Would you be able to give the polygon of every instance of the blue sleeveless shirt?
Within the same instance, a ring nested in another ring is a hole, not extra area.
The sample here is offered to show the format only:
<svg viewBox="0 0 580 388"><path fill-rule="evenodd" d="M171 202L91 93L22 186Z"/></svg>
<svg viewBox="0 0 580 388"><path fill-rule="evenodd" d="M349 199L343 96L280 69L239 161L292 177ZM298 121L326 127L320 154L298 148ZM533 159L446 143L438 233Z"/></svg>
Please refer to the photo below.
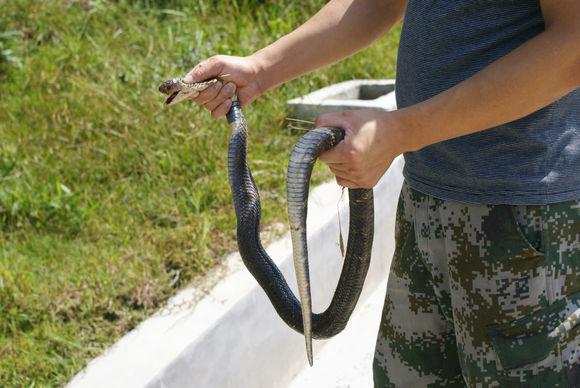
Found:
<svg viewBox="0 0 580 388"><path fill-rule="evenodd" d="M468 202L496 204L544 204L580 198L580 89L576 89L556 102L519 120L473 134L431 145L416 152L406 153L404 175L410 186L422 192L441 198ZM545 30L539 0L409 0L402 30L398 59L396 92L398 107L405 107L418 103L438 94L470 77L483 68Z"/></svg>

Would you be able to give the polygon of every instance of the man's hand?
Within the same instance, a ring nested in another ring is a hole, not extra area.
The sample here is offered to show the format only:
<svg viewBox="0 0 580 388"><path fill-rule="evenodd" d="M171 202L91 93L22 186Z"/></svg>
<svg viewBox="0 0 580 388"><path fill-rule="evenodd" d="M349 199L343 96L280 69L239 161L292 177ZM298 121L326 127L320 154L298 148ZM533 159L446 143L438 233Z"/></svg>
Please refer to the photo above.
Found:
<svg viewBox="0 0 580 388"><path fill-rule="evenodd" d="M319 160L327 164L332 172L336 176L336 180L339 185L350 188L373 188L391 164L394 158L400 153L398 141L400 130L400 125L394 113L367 109L326 114L318 117L315 124L316 127L339 127L345 129L345 138L334 148L322 154Z"/></svg>
<svg viewBox="0 0 580 388"><path fill-rule="evenodd" d="M260 86L259 77L259 67L252 57L238 57L221 55L217 55L206 60L200 63L189 72L184 79L184 82L189 83L202 81L210 78L217 77L221 78L225 83L217 83L208 88L193 99L198 105L203 106L211 112L213 117L222 117L229 111L232 101L232 96L236 93L241 104L246 105L250 103L264 92Z"/></svg>

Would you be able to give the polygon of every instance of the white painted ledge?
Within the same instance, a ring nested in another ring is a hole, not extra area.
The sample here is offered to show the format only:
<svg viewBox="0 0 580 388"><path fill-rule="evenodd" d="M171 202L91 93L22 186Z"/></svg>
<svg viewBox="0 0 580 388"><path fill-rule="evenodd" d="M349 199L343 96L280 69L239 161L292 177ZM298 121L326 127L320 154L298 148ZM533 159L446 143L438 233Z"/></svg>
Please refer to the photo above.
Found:
<svg viewBox="0 0 580 388"><path fill-rule="evenodd" d="M303 337L286 326L276 313L262 290L244 267L238 254L232 254L226 259L226 275L202 300L195 304L188 302L198 290L186 289L173 298L165 309L142 323L99 357L94 360L67 385L72 388L105 387L173 387L237 387L284 387L289 385L301 371L308 367ZM328 341L314 341L315 355L324 345L360 335L350 327L365 325L363 315L376 322L381 311L377 304L377 287L385 282L394 246L394 223L397 199L402 182L403 159L399 157L375 188L375 234L371 266L359 304L353 316L352 321L344 332ZM325 183L311 192L309 203L308 228L311 282L313 286L314 311L322 311L329 302L338 278L342 264L338 243L337 203L340 197L340 188L333 183ZM274 258L292 287L296 291L289 235L267 247L269 254ZM360 365L358 352L344 352L341 356L344 365ZM344 234L348 226L346 201L342 202L340 211ZM321 352L315 360L314 369L319 362L322 368L328 368L329 363L320 361ZM364 337L374 337L376 330L373 323ZM297 378L308 379L308 374ZM367 300L375 300L374 306ZM374 293L374 299L368 299Z"/></svg>
<svg viewBox="0 0 580 388"><path fill-rule="evenodd" d="M391 111L396 109L395 83L395 79L380 79L376 80L360 79L346 81L328 86L320 89L298 98L292 99L287 102L290 117L306 120L314 120L318 115L331 112L337 112L346 110L365 109L373 109Z"/></svg>

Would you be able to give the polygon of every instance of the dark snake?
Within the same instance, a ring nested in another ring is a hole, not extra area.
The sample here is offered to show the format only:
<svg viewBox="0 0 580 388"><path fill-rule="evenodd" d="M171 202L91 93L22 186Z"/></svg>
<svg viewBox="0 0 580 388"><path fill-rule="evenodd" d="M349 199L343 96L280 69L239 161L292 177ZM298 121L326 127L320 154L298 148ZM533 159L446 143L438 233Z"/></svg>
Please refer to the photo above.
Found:
<svg viewBox="0 0 580 388"><path fill-rule="evenodd" d="M287 185L288 213L293 250L294 264L301 303L295 296L279 269L262 246L259 236L261 208L259 194L247 162L247 149L248 129L238 100L235 96L227 116L232 130L228 151L228 173L237 219L237 244L244 264L265 292L277 313L287 325L305 336L308 361L312 366L312 338L321 339L332 337L344 329L358 301L370 263L374 228L373 189L348 189L350 216L347 246L342 270L332 299L327 309L321 313L312 313L312 305L309 275L306 225L308 194L313 165L320 154L332 148L345 137L344 129L323 127L312 129L301 138L293 149L288 166ZM200 92L218 80L214 79L192 84L187 84L176 78L162 84L158 89L169 96L165 104L174 104Z"/></svg>

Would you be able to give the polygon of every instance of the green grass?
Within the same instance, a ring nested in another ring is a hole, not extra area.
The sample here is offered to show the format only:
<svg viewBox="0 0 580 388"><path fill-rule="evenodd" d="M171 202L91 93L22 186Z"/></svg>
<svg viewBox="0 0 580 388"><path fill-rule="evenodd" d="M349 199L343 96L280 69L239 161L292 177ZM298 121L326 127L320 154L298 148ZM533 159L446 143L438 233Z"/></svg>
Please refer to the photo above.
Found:
<svg viewBox="0 0 580 388"><path fill-rule="evenodd" d="M92 358L154 311L179 288L191 283L235 248L234 219L226 173L227 124L213 119L189 103L165 110L156 88L163 79L185 73L197 62L215 53L246 55L290 31L318 9L324 1L305 2L211 1L53 1L11 0L0 6L0 355L0 387L62 385ZM393 78L398 30L367 50L329 69L298 79L261 98L245 110L251 130L250 159L263 200L265 229L285 211L285 169L291 146L298 140L285 124L285 101L334 82L355 78ZM330 177L319 169L317 181Z"/></svg>

